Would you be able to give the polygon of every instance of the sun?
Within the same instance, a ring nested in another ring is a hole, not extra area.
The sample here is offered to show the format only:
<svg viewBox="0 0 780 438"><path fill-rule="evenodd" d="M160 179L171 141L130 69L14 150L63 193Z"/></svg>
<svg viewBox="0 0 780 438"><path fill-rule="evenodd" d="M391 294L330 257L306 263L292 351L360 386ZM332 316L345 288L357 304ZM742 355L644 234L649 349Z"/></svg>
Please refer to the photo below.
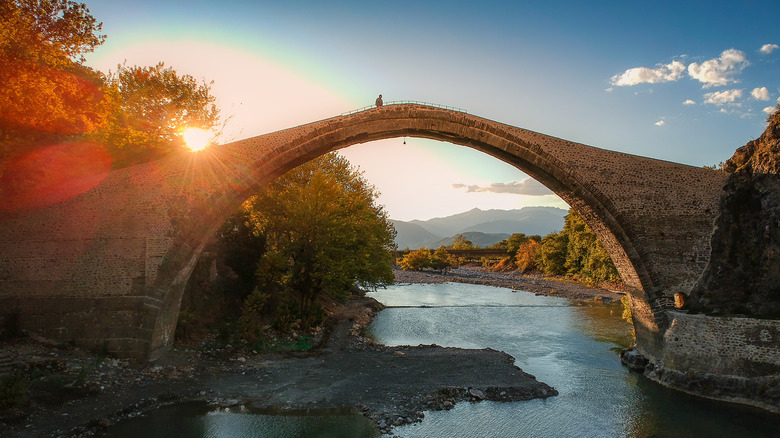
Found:
<svg viewBox="0 0 780 438"><path fill-rule="evenodd" d="M209 131L199 128L188 128L181 132L181 135L187 146L193 151L197 151L202 150L209 146L214 135Z"/></svg>

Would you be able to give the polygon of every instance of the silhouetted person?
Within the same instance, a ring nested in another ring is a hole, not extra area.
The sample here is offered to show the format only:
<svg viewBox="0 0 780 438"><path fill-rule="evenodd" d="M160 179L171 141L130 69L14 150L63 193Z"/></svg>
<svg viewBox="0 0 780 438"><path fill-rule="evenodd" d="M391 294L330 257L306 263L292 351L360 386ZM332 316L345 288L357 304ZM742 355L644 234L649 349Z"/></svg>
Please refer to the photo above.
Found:
<svg viewBox="0 0 780 438"><path fill-rule="evenodd" d="M382 107L383 105L382 95L380 94L378 98L376 99L375 103L376 107Z"/></svg>

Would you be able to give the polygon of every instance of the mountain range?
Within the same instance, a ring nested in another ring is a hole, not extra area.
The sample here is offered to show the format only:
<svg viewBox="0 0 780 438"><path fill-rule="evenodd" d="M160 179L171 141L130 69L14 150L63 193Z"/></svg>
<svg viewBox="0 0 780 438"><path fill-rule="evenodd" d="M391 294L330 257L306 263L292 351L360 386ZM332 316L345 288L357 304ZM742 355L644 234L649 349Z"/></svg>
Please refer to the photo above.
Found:
<svg viewBox="0 0 780 438"><path fill-rule="evenodd" d="M502 241L514 233L537 234L543 236L562 229L564 224L564 217L569 211L553 207L525 207L520 209L510 210L482 210L477 208L461 213L445 217L423 220L402 221L390 219L398 232L395 241L399 249L418 249L422 247L434 248L451 244L454 236L463 234L476 245L483 247Z"/></svg>

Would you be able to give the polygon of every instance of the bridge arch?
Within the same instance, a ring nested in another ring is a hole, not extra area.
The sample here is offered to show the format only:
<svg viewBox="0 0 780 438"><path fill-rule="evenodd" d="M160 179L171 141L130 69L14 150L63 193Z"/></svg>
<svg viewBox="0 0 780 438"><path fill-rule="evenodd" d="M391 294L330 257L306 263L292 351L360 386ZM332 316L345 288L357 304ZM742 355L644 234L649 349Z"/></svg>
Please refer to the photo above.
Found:
<svg viewBox="0 0 780 438"><path fill-rule="evenodd" d="M708 170L605 150L559 139L453 110L417 104L399 104L340 116L208 149L110 173L98 187L64 203L39 210L14 213L0 228L0 241L5 248L32 240L24 233L8 233L9 226L38 234L36 252L25 259L29 264L20 267L9 250L2 250L0 272L9 272L10 282L0 275L0 283L13 286L8 293L0 291L0 302L22 297L21 284L81 312L98 304L101 317L76 329L65 326L80 323L63 316L56 328L39 318L37 323L46 335L67 339L81 337L84 344L108 342L109 349L128 355L155 359L170 348L182 293L200 252L220 225L252 194L279 175L324 153L365 142L398 137L418 137L439 140L476 149L514 166L544 184L580 213L606 247L630 292L639 347L650 357L661 348L666 309L672 306L674 293L690 291L709 260L712 226L725 176ZM57 290L41 293L52 284L38 282L31 271L46 269L47 246L62 254L61 238L77 239L84 249L71 255L69 269L58 269ZM70 225L52 231L45 226L61 214L74 219L108 206L110 210L89 233ZM113 260L129 251L122 265L101 260Z"/></svg>

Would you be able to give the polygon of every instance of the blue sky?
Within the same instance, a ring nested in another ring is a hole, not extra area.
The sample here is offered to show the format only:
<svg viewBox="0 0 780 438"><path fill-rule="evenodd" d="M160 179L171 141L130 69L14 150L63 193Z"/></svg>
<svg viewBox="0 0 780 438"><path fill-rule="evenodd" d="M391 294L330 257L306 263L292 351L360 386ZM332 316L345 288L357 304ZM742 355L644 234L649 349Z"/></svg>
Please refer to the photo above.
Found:
<svg viewBox="0 0 780 438"><path fill-rule="evenodd" d="M607 149L700 166L729 159L735 149L763 133L767 108L775 106L780 95L779 1L706 2L594 2L557 1L535 2L406 2L278 2L148 1L120 2L96 0L86 2L95 17L103 22L108 41L87 59L89 64L105 71L126 59L129 64L148 65L163 61L180 71L210 81L225 115L233 115L227 126L228 139L239 139L320 119L371 104L379 92L387 100L419 100L463 108L474 114L535 131ZM527 177L508 165L466 148L415 139L398 139L352 147L343 152L379 190L391 217L405 220L446 215L474 208L517 208L527 205L565 205L554 196L523 195L523 190L505 190L520 185ZM410 176L399 182L398 174Z"/></svg>

